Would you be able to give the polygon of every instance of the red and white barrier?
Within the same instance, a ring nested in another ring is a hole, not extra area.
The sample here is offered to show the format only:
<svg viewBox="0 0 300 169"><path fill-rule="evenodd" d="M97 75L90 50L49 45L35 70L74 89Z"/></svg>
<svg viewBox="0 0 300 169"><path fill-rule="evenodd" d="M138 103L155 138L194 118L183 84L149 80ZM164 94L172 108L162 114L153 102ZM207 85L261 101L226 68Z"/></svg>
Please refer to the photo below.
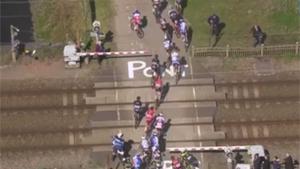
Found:
<svg viewBox="0 0 300 169"><path fill-rule="evenodd" d="M76 53L80 56L88 56L86 55L93 56L104 56L102 55L111 56L134 56L143 55L141 56L149 55L153 55L150 52L146 51L116 51L114 52L82 52Z"/></svg>
<svg viewBox="0 0 300 169"><path fill-rule="evenodd" d="M174 147L168 148L166 149L170 151L171 152L181 152L185 150L187 151L191 151L206 152L223 151L228 150L226 149L230 148L230 150L237 151L244 151L249 149L249 146L213 146L209 147L209 146L207 147Z"/></svg>
<svg viewBox="0 0 300 169"><path fill-rule="evenodd" d="M198 152L220 152L225 151L223 152L234 151L246 151L253 156L256 154L257 154L261 157L265 156L264 147L261 145L245 145L243 146L214 146L196 147L172 147L166 148L170 153L181 152L185 151Z"/></svg>

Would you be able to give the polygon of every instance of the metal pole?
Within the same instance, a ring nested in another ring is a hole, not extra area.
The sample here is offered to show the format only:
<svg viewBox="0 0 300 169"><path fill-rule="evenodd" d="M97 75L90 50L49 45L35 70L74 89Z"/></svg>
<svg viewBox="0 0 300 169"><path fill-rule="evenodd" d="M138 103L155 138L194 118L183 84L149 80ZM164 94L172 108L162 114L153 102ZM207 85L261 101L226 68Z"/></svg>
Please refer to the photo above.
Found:
<svg viewBox="0 0 300 169"><path fill-rule="evenodd" d="M13 25L10 25L11 40L11 46L12 60L14 64L16 61L16 53L14 45L15 45L14 34L14 30L12 29L14 29Z"/></svg>
<svg viewBox="0 0 300 169"><path fill-rule="evenodd" d="M228 47L230 47L228 43L226 46L226 57L229 57L229 52L230 48Z"/></svg>

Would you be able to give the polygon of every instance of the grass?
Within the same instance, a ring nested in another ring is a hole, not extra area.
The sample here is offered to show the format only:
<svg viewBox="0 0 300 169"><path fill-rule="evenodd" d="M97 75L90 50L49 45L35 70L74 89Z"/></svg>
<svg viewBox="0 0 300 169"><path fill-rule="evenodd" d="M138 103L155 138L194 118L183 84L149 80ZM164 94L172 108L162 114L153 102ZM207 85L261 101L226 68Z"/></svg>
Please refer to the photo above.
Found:
<svg viewBox="0 0 300 169"><path fill-rule="evenodd" d="M224 22L226 26L223 30L223 34L217 46L224 46L229 43L232 46L251 46L253 43L253 38L249 32L251 27L255 24L259 24L263 30L267 35L266 45L272 44L293 43L300 40L300 13L299 15L297 0L255 0L251 1L241 0L197 0L187 0L188 2L184 12L184 16L190 24L193 30L193 44L196 46L208 46L210 37L208 24L207 22L207 18L214 13L220 16L221 22Z"/></svg>
<svg viewBox="0 0 300 169"><path fill-rule="evenodd" d="M33 16L34 30L37 38L46 41L54 43L55 42L65 42L70 40L77 41L86 41L89 35L88 31L92 28L91 14L91 10L89 0L42 0L38 1L33 1L31 4L31 9ZM109 20L112 15L111 0L95 0L96 8L96 19L100 19L104 29L109 29L110 25Z"/></svg>

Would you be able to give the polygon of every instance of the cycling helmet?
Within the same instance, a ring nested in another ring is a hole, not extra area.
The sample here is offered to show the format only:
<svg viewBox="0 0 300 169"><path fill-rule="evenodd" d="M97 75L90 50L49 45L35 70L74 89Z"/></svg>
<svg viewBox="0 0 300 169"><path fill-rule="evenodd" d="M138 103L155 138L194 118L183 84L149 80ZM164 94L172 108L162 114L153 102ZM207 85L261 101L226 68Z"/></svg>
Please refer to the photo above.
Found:
<svg viewBox="0 0 300 169"><path fill-rule="evenodd" d="M157 58L159 57L158 54L155 54L154 57Z"/></svg>
<svg viewBox="0 0 300 169"><path fill-rule="evenodd" d="M136 99L139 100L142 98L139 96L138 95Z"/></svg>
<svg viewBox="0 0 300 169"><path fill-rule="evenodd" d="M133 13L140 13L138 9L135 9Z"/></svg>
<svg viewBox="0 0 300 169"><path fill-rule="evenodd" d="M163 113L159 113L158 116L163 116Z"/></svg>
<svg viewBox="0 0 300 169"><path fill-rule="evenodd" d="M122 138L123 137L123 133L119 132L117 135L118 138Z"/></svg>
<svg viewBox="0 0 300 169"><path fill-rule="evenodd" d="M145 136L142 136L141 139L144 140L145 138Z"/></svg>

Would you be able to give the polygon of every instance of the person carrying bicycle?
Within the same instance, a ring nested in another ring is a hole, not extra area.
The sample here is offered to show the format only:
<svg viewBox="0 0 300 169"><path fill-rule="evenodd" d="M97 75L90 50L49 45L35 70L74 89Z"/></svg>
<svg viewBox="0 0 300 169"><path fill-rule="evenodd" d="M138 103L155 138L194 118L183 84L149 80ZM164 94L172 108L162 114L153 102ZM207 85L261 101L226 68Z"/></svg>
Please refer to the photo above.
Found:
<svg viewBox="0 0 300 169"><path fill-rule="evenodd" d="M133 110L135 114L141 114L142 105L141 98L142 97L138 96L137 96L135 101L134 99L133 106Z"/></svg>
<svg viewBox="0 0 300 169"><path fill-rule="evenodd" d="M145 132L147 132L152 129L152 125L155 115L156 110L155 109L153 105L151 105L146 113L146 123Z"/></svg>
<svg viewBox="0 0 300 169"><path fill-rule="evenodd" d="M183 167L179 158L174 156L171 156L172 166L173 169L183 169Z"/></svg>
<svg viewBox="0 0 300 169"><path fill-rule="evenodd" d="M142 157L141 153L137 153L133 158L133 169L141 169L142 168L143 160L143 155Z"/></svg>
<svg viewBox="0 0 300 169"><path fill-rule="evenodd" d="M194 167L195 168L199 168L199 163L195 156L194 156L186 150L185 150L179 155L181 156L181 160L183 164L183 165L186 169L188 165L190 165Z"/></svg>
<svg viewBox="0 0 300 169"><path fill-rule="evenodd" d="M162 113L159 113L157 117L155 119L154 123L154 127L158 133L159 136L163 131L165 126L166 121L165 118Z"/></svg>
<svg viewBox="0 0 300 169"><path fill-rule="evenodd" d="M124 156L124 146L125 142L123 138L123 134L120 132L115 136L113 136L112 145L113 152L112 153L113 157L112 160L113 158L113 162L118 154L122 156L123 158L122 161L123 160L124 160L123 154Z"/></svg>
<svg viewBox="0 0 300 169"><path fill-rule="evenodd" d="M161 94L163 86L163 82L161 76L157 76L154 81L154 88L156 95L156 106L158 106L161 98Z"/></svg>

